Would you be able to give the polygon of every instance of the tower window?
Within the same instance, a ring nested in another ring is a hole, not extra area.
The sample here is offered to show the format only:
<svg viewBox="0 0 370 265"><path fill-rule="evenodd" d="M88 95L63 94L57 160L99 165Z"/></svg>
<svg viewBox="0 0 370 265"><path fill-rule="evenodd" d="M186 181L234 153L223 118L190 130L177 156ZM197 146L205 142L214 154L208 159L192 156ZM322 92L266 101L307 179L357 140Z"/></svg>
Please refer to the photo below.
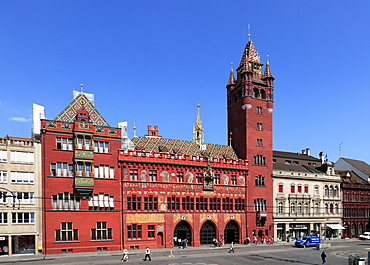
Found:
<svg viewBox="0 0 370 265"><path fill-rule="evenodd" d="M262 107L256 107L256 113L258 114L262 114Z"/></svg>
<svg viewBox="0 0 370 265"><path fill-rule="evenodd" d="M234 116L238 116L239 114L239 110L237 110L234 112Z"/></svg>
<svg viewBox="0 0 370 265"><path fill-rule="evenodd" d="M262 127L262 123L257 123L256 127L258 131L259 130L262 130L263 126Z"/></svg>
<svg viewBox="0 0 370 265"><path fill-rule="evenodd" d="M261 139L257 139L257 146L263 146L263 140Z"/></svg>
<svg viewBox="0 0 370 265"><path fill-rule="evenodd" d="M254 156L254 165L266 165L266 157L264 157L261 155L256 155L258 156Z"/></svg>
<svg viewBox="0 0 370 265"><path fill-rule="evenodd" d="M239 126L236 126L234 129L235 132L238 132L239 130Z"/></svg>
<svg viewBox="0 0 370 265"><path fill-rule="evenodd" d="M266 99L266 92L265 91L261 89L260 91L260 95L261 99Z"/></svg>

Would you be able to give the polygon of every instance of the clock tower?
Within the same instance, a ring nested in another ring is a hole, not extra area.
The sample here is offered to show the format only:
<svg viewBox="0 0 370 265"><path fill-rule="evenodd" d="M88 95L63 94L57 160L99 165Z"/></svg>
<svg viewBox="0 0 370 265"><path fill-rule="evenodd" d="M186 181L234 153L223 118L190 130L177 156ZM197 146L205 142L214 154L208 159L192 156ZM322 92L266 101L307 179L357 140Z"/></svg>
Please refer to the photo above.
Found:
<svg viewBox="0 0 370 265"><path fill-rule="evenodd" d="M249 164L249 171L246 183L247 187L247 192L246 196L247 200L246 212L247 216L247 236L266 237L273 236L273 222L272 218L273 208L272 176L273 166L272 123L274 87L273 83L274 79L271 73L270 65L268 60L263 72L263 65L252 40L250 39L245 48L239 65L236 70L236 78L233 69L231 69L227 87L228 135L232 146L236 152L239 158L246 159Z"/></svg>

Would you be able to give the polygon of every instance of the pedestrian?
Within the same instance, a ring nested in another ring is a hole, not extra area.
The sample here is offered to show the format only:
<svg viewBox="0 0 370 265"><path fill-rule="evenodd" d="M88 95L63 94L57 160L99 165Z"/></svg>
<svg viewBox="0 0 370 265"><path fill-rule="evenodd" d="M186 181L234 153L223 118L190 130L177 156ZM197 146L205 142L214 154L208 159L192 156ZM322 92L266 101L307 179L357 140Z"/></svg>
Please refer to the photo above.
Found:
<svg viewBox="0 0 370 265"><path fill-rule="evenodd" d="M128 255L128 251L126 247L123 249L123 255L121 261L124 262L129 260Z"/></svg>
<svg viewBox="0 0 370 265"><path fill-rule="evenodd" d="M235 243L231 242L230 249L229 248L229 253L232 253L230 252L235 253L234 250L234 244Z"/></svg>
<svg viewBox="0 0 370 265"><path fill-rule="evenodd" d="M249 235L246 239L247 243L248 246L250 243L250 238Z"/></svg>
<svg viewBox="0 0 370 265"><path fill-rule="evenodd" d="M145 258L142 260L146 261L148 257L149 261L151 261L151 259L150 254L151 252L149 248L150 247L146 247L145 254Z"/></svg>
<svg viewBox="0 0 370 265"><path fill-rule="evenodd" d="M218 242L216 238L214 238L213 241L213 247L217 247Z"/></svg>
<svg viewBox="0 0 370 265"><path fill-rule="evenodd" d="M184 241L184 248L186 249L188 244L188 240L186 238Z"/></svg>
<svg viewBox="0 0 370 265"><path fill-rule="evenodd" d="M321 255L322 263L322 265L325 265L326 263L326 258L327 256L324 250Z"/></svg>
<svg viewBox="0 0 370 265"><path fill-rule="evenodd" d="M257 239L254 235L253 243L256 247L257 245Z"/></svg>
<svg viewBox="0 0 370 265"><path fill-rule="evenodd" d="M219 247L224 246L224 239L221 237L219 241L219 246L218 244Z"/></svg>

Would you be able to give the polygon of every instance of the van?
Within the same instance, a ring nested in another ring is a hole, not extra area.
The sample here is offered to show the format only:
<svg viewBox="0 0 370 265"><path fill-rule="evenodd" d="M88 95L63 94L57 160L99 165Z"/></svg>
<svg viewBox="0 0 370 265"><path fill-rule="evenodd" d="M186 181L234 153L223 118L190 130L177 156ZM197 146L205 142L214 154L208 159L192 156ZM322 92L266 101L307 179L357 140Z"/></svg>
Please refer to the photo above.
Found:
<svg viewBox="0 0 370 265"><path fill-rule="evenodd" d="M321 243L320 237L316 236L303 236L301 240L296 240L295 242L295 246L298 247L305 247L303 248L310 247L315 247L316 245Z"/></svg>

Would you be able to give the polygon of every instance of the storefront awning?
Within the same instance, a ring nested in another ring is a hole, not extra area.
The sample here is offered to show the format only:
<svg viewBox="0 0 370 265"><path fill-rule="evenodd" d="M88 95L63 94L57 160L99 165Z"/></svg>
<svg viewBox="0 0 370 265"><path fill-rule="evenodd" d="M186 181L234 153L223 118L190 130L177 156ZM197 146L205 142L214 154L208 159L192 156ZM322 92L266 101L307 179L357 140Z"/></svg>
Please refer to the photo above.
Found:
<svg viewBox="0 0 370 265"><path fill-rule="evenodd" d="M336 230L341 229L339 230L346 229L344 227L338 224L327 224L325 225L331 228L331 229Z"/></svg>

